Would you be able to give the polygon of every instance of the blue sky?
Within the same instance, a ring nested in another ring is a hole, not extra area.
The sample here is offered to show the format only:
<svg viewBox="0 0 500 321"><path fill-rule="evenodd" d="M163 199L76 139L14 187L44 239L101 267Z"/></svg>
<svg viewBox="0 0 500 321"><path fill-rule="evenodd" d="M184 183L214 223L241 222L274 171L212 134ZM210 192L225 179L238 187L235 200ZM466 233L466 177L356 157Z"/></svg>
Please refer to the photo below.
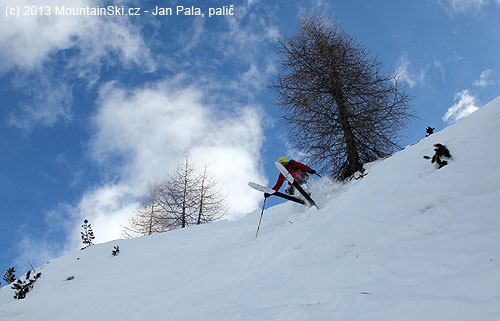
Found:
<svg viewBox="0 0 500 321"><path fill-rule="evenodd" d="M79 246L82 220L87 217L93 225L99 243L120 237L120 226L134 210L149 181L162 180L187 152L199 166L207 163L223 184L228 195L231 217L236 218L260 206L262 197L247 188L247 181L273 184L278 174L273 163L279 156L299 157L287 148L287 130L279 125L279 109L275 104L273 94L264 88L276 71L276 59L272 47L278 36L294 34L300 14L323 12L330 13L344 30L352 34L383 63L383 71L397 73L406 84L418 117L402 134L402 146L412 143L423 137L427 126L442 129L498 96L500 87L500 0L354 1L157 1L79 1L45 0L22 2L51 8L51 15L25 16L21 5L19 17L5 15L20 1L4 0L0 9L0 92L2 112L0 116L0 245L0 274L14 264L20 272L26 270L29 259L35 266ZM196 6L206 13L210 7L233 6L234 15L211 17L180 16L160 17L144 13L140 16L55 16L55 6L87 7L107 6L111 4L151 11L155 7Z"/></svg>

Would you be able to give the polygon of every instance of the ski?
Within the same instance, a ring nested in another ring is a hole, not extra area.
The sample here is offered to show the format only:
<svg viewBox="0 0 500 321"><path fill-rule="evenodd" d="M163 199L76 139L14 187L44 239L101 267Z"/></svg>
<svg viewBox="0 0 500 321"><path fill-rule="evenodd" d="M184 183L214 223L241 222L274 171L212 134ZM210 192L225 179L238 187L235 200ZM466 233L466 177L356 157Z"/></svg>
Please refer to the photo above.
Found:
<svg viewBox="0 0 500 321"><path fill-rule="evenodd" d="M290 195L285 194L277 191L275 191L267 187L253 182L249 182L248 185L253 188L259 191L276 196L304 205L305 205L305 201L303 200Z"/></svg>
<svg viewBox="0 0 500 321"><path fill-rule="evenodd" d="M282 164L276 161L275 164L278 169L288 182L294 186L304 197L310 204L310 205L314 206L319 209L319 208L314 201L306 191L296 182L294 177L290 174Z"/></svg>

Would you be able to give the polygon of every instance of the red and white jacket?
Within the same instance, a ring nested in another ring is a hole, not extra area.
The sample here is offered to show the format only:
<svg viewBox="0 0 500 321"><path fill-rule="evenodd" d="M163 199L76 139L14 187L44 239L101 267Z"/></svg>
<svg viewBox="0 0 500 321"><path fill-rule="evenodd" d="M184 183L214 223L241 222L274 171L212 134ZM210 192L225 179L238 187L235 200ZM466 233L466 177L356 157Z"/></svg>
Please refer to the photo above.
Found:
<svg viewBox="0 0 500 321"><path fill-rule="evenodd" d="M303 172L310 173L314 172L313 171L310 167L299 162L292 160L290 160L285 167L288 172L300 183L302 179ZM276 191L278 191L281 187L285 180L285 177L280 172L280 174L277 181L275 185L272 189Z"/></svg>

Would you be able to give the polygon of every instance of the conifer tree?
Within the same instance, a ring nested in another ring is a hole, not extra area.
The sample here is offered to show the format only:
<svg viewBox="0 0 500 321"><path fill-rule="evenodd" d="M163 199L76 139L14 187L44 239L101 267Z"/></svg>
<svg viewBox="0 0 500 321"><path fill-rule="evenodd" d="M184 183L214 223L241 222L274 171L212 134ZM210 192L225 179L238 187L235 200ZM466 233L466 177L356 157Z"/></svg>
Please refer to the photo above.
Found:
<svg viewBox="0 0 500 321"><path fill-rule="evenodd" d="M29 270L26 275L25 280L18 279L16 283L13 284L12 289L16 290L14 297L14 298L19 300L24 299L29 291L33 289L35 283L41 276L41 272L38 272L32 279L31 276L31 270Z"/></svg>
<svg viewBox="0 0 500 321"><path fill-rule="evenodd" d="M92 229L91 225L87 219L85 219L84 222L83 226L82 224L83 231L81 232L81 236L83 244L85 245L82 249L82 250L92 245L93 245L93 241L95 238L94 233Z"/></svg>
<svg viewBox="0 0 500 321"><path fill-rule="evenodd" d="M3 279L4 280L9 284L10 284L16 280L15 272L15 268L13 267L12 267L8 269L8 271L4 274Z"/></svg>

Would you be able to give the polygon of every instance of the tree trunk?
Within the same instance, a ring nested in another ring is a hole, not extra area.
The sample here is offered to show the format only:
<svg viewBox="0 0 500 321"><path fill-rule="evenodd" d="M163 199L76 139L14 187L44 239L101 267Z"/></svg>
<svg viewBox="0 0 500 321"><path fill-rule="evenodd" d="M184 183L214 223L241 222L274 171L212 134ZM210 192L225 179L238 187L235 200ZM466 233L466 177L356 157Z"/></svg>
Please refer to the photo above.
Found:
<svg viewBox="0 0 500 321"><path fill-rule="evenodd" d="M156 192L157 191L153 190L153 196L152 201L151 212L149 228L148 235L150 235L152 234L153 224L154 216L155 202L156 196ZM153 188L155 188L154 186Z"/></svg>
<svg viewBox="0 0 500 321"><path fill-rule="evenodd" d="M349 122L349 113L347 109L343 95L341 91L338 86L336 86L334 95L338 110L339 114L339 120L343 133L344 140L346 149L347 159L348 166L342 174L342 179L346 178L350 176L356 172L362 169L362 167L359 156L358 148L354 134L351 126Z"/></svg>
<svg viewBox="0 0 500 321"><path fill-rule="evenodd" d="M199 211L198 216L197 225L200 225L203 212L204 193L205 181L207 173L207 170L205 166L204 172L202 177L201 186L200 198L199 207Z"/></svg>

